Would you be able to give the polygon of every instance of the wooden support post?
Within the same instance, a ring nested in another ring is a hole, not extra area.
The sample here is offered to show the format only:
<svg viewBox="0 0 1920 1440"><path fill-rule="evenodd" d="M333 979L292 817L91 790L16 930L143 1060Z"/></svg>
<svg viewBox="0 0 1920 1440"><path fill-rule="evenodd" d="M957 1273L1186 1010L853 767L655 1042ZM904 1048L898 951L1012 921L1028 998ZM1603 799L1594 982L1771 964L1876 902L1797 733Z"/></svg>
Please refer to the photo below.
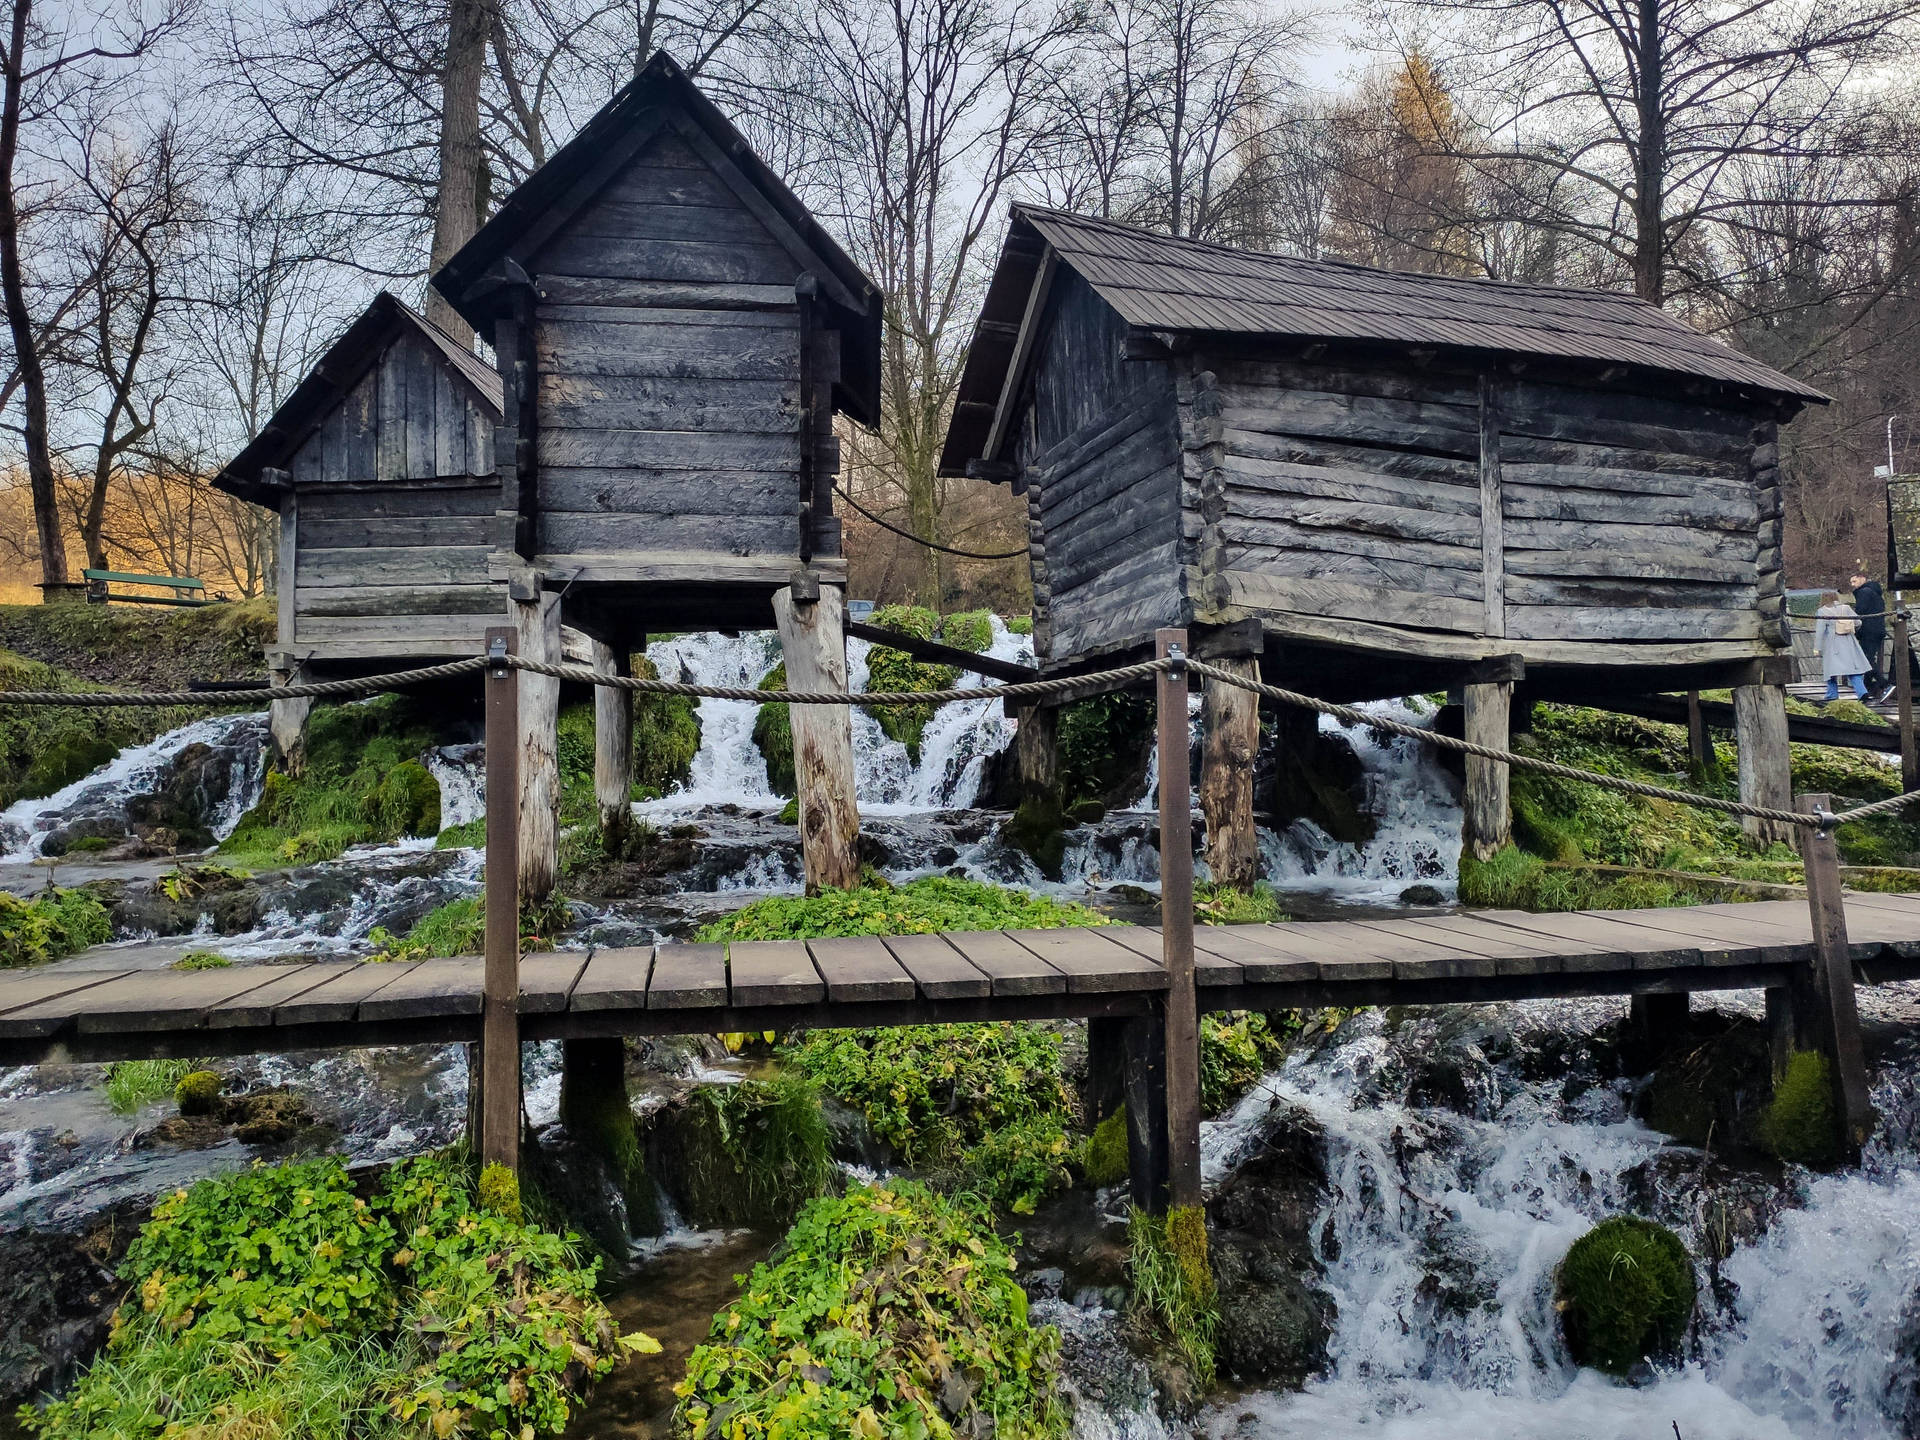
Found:
<svg viewBox="0 0 1920 1440"><path fill-rule="evenodd" d="M610 687L595 687L595 795L605 854L613 857L622 854L633 829L632 790L634 767L633 732L634 692ZM627 648L596 639L592 640L592 665L597 672L617 677L631 675L631 663Z"/></svg>
<svg viewBox="0 0 1920 1440"><path fill-rule="evenodd" d="M1183 667L1157 676L1157 719L1163 954L1168 986L1165 1003L1166 1057L1165 1079L1168 1147L1168 1200L1175 1209L1201 1205L1199 1035L1194 973L1193 866L1187 675ZM1156 658L1187 655L1187 635L1185 629L1162 629L1155 632Z"/></svg>
<svg viewBox="0 0 1920 1440"><path fill-rule="evenodd" d="M1835 1110L1842 1153L1856 1160L1876 1121L1871 1104L1847 933L1837 849L1831 827L1797 827L1808 894L1815 954L1805 999L1813 1005L1812 1027L1817 1046L1827 1058L1833 1085ZM1815 794L1799 797L1796 807L1801 813L1831 813L1831 797ZM1800 995L1793 997L1799 1023L1807 1024Z"/></svg>
<svg viewBox="0 0 1920 1440"><path fill-rule="evenodd" d="M1059 784L1058 749L1059 708L1053 706L1021 706L1016 713L1016 728L1014 744L1020 802L1054 796Z"/></svg>
<svg viewBox="0 0 1920 1440"><path fill-rule="evenodd" d="M1127 1020L1123 1017L1094 1017L1087 1021L1087 1039L1088 1053L1082 1100L1089 1130L1111 1114L1125 1101L1126 1037Z"/></svg>
<svg viewBox="0 0 1920 1440"><path fill-rule="evenodd" d="M542 902L552 893L557 880L559 824L559 784L557 744L560 681L544 676L516 671L519 678L518 719L518 873L522 902ZM540 589L532 602L508 600L519 654L555 665L563 661L559 593ZM489 788L489 799L499 793Z"/></svg>
<svg viewBox="0 0 1920 1440"><path fill-rule="evenodd" d="M1916 743L1913 700L1911 653L1909 647L1909 622L1906 609L1901 602L1892 618L1893 670L1901 753L1902 790L1908 792L1920 789L1920 744Z"/></svg>
<svg viewBox="0 0 1920 1440"><path fill-rule="evenodd" d="M1690 994L1683 991L1633 995L1630 999L1629 1021L1625 1049L1635 1063L1650 1068L1660 1063L1688 1033L1690 1020Z"/></svg>
<svg viewBox="0 0 1920 1440"><path fill-rule="evenodd" d="M1129 1186L1132 1205L1150 1214L1165 1214L1169 1199L1169 1119L1166 1077L1167 1029L1162 1013L1125 1019L1123 1037L1125 1052L1124 1085L1129 1141Z"/></svg>
<svg viewBox="0 0 1920 1440"><path fill-rule="evenodd" d="M1745 803L1781 810L1792 809L1791 766L1784 687L1771 684L1754 684L1733 687L1739 798ZM1743 816L1743 831L1758 845L1795 841L1791 825Z"/></svg>
<svg viewBox="0 0 1920 1440"><path fill-rule="evenodd" d="M1508 765L1468 755L1465 760L1463 851L1477 861L1487 861L1510 840L1511 826ZM1502 750L1509 748L1512 682L1471 683L1464 686L1464 734L1466 741Z"/></svg>
<svg viewBox="0 0 1920 1440"><path fill-rule="evenodd" d="M1687 696L1687 724L1689 759L1696 777L1704 780L1717 777L1719 773L1717 754L1701 708L1699 692L1691 689Z"/></svg>
<svg viewBox="0 0 1920 1440"><path fill-rule="evenodd" d="M806 889L810 895L826 888L853 889L859 885L858 818L849 709L839 705L794 705L790 709ZM820 584L817 599L800 599L790 587L774 593L773 604L790 690L845 692L848 683L844 635L845 591L838 585Z"/></svg>
<svg viewBox="0 0 1920 1440"><path fill-rule="evenodd" d="M1204 681L1202 711L1203 739L1200 802L1206 823L1205 846L1207 863L1214 882L1249 891L1259 878L1259 853L1253 818L1255 765L1260 743L1259 697L1251 691L1211 678ZM1259 662L1256 656L1224 657L1211 663L1253 681L1259 681Z"/></svg>
<svg viewBox="0 0 1920 1440"><path fill-rule="evenodd" d="M292 778L304 773L307 756L307 729L313 702L310 698L272 700L269 709L269 731L272 762L275 768ZM276 687L301 683L310 678L307 666L287 652L276 652L269 657L270 684Z"/></svg>
<svg viewBox="0 0 1920 1440"><path fill-rule="evenodd" d="M485 713L485 756L488 805L486 813L485 952L479 1107L481 1117L479 1148L483 1163L499 1163L517 1171L521 1105L518 1009L519 981L519 895L520 673L501 664L487 670ZM515 652L518 637L514 628L501 627L487 630L488 653L501 656Z"/></svg>

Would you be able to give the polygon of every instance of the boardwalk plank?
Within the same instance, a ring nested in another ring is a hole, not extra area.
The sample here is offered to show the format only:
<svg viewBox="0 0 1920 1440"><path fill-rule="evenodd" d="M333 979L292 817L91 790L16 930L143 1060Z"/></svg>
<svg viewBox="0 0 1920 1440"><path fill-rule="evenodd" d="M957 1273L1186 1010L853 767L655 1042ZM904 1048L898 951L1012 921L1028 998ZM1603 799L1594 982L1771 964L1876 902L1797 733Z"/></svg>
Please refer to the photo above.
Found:
<svg viewBox="0 0 1920 1440"><path fill-rule="evenodd" d="M1000 931L949 933L946 938L982 973L991 980L994 996L1032 996L1066 993L1068 986L1067 976Z"/></svg>
<svg viewBox="0 0 1920 1440"><path fill-rule="evenodd" d="M884 944L918 986L923 997L930 1000L977 999L992 995L992 982L940 934L921 934L885 938Z"/></svg>
<svg viewBox="0 0 1920 1440"><path fill-rule="evenodd" d="M1697 943L1671 934L1610 920L1588 912L1560 912L1544 914L1516 911L1493 910L1476 912L1486 918L1523 929L1564 937L1594 946L1595 957L1605 952L1613 962L1599 969L1655 970L1699 967L1705 964ZM1576 973L1573 963L1565 962L1567 972Z"/></svg>
<svg viewBox="0 0 1920 1440"><path fill-rule="evenodd" d="M828 999L835 1002L853 1002L915 999L916 987L913 978L903 969L881 940L871 936L822 938L806 942L807 949L826 986Z"/></svg>
<svg viewBox="0 0 1920 1440"><path fill-rule="evenodd" d="M522 1014L558 1013L567 1010L570 993L591 956L588 951L563 951L521 956L519 967L520 994L519 1009Z"/></svg>
<svg viewBox="0 0 1920 1440"><path fill-rule="evenodd" d="M1546 973L1592 974L1613 971L1631 972L1632 958L1618 951L1599 948L1592 939L1576 939L1550 933L1543 929L1528 929L1502 923L1478 912L1462 912L1445 919L1463 939L1473 937L1472 943L1479 943L1482 936L1489 945L1500 940L1517 945L1540 959ZM1502 974L1510 973L1503 963Z"/></svg>
<svg viewBox="0 0 1920 1440"><path fill-rule="evenodd" d="M1687 918L1678 906L1644 911L1591 911L1596 918L1641 928L1652 933L1697 946L1701 964L1714 968L1760 963L1770 964L1785 963L1792 958L1790 947L1783 944L1769 944L1750 927Z"/></svg>
<svg viewBox="0 0 1920 1440"><path fill-rule="evenodd" d="M355 968L357 962L322 962L295 966L273 966L277 974L267 984L209 1007L206 1022L209 1028L222 1029L272 1025L277 1007L307 993Z"/></svg>
<svg viewBox="0 0 1920 1440"><path fill-rule="evenodd" d="M219 970L163 973L138 971L90 991L75 1015L75 1027L80 1034L145 1033L204 1028L210 1006L244 995L273 981L278 967L238 966ZM34 1012L28 1009L18 1017L24 1019Z"/></svg>
<svg viewBox="0 0 1920 1440"><path fill-rule="evenodd" d="M1227 952L1237 949L1248 950L1266 960L1273 959L1273 952L1248 941L1226 941L1218 938L1230 932L1227 927L1195 926L1195 984L1201 987L1238 986L1247 979L1245 966ZM1164 966L1164 935L1158 926L1119 925L1103 930L1106 937L1157 966Z"/></svg>
<svg viewBox="0 0 1920 1440"><path fill-rule="evenodd" d="M1392 961L1380 957L1355 953L1351 942L1335 947L1321 947L1307 931L1315 927L1276 923L1239 927L1248 940L1273 950L1273 959L1267 962L1242 961L1246 984L1285 983L1315 979L1366 981L1392 978Z"/></svg>
<svg viewBox="0 0 1920 1440"><path fill-rule="evenodd" d="M347 1023L355 1019L362 1003L382 988L403 978L420 962L396 962L378 963L360 962L349 967L319 986L275 1006L273 1019L276 1026Z"/></svg>
<svg viewBox="0 0 1920 1440"><path fill-rule="evenodd" d="M726 1006L728 999L725 944L716 942L663 944L654 949L651 979L646 982L646 1006L650 1009L690 1009ZM579 990L576 986L576 1009Z"/></svg>
<svg viewBox="0 0 1920 1440"><path fill-rule="evenodd" d="M1048 930L1017 930L1005 932L1009 938L1035 953L1067 977L1069 993L1097 994L1166 989L1166 973L1162 966L1105 937L1102 928L1066 928Z"/></svg>
<svg viewBox="0 0 1920 1440"><path fill-rule="evenodd" d="M630 947L595 947L567 996L567 1010L574 1012L648 1008L650 1004L649 975L656 967L654 963L655 949L651 946Z"/></svg>
<svg viewBox="0 0 1920 1440"><path fill-rule="evenodd" d="M368 1022L481 1014L485 960L477 955L426 959L404 976L375 993L361 1004L359 1018Z"/></svg>
<svg viewBox="0 0 1920 1440"><path fill-rule="evenodd" d="M1747 948L1750 953L1744 963L1809 963L1813 957L1810 920L1803 905L1798 927L1766 915L1746 915L1702 907L1694 907L1668 912L1672 917L1667 923L1681 933L1693 934Z"/></svg>
<svg viewBox="0 0 1920 1440"><path fill-rule="evenodd" d="M64 971L34 974L17 974L0 977L0 1038L27 1038L53 1035L65 1026L84 1001L81 994L134 972L121 971Z"/></svg>
<svg viewBox="0 0 1920 1440"><path fill-rule="evenodd" d="M799 941L735 941L728 946L731 1001L735 1007L815 1004L826 998L826 988L809 955L806 944Z"/></svg>
<svg viewBox="0 0 1920 1440"><path fill-rule="evenodd" d="M1458 923L1456 917L1440 917L1428 920L1380 920L1365 922L1377 929L1417 939L1425 938L1447 954L1431 957L1436 964L1445 958L1470 956L1484 962L1488 968L1461 971L1457 974L1535 975L1560 973L1562 967L1559 955L1543 954L1541 945L1527 943L1517 934L1503 936ZM1421 960L1400 963L1419 966ZM1430 972L1422 978L1435 978Z"/></svg>

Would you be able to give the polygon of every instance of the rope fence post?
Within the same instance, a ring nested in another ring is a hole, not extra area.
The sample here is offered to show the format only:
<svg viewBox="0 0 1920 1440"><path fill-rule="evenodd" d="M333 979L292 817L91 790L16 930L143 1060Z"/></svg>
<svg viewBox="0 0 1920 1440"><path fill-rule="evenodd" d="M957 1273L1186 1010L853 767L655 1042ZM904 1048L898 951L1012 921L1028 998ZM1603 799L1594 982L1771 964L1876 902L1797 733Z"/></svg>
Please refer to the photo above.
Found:
<svg viewBox="0 0 1920 1440"><path fill-rule="evenodd" d="M1857 1008L1830 797L1821 793L1798 797L1797 809L1820 818L1818 825L1798 827L1797 837L1803 861L1810 909L1814 953L1807 981L1791 988L1797 1043L1804 1047L1808 1041L1824 1055L1830 1072L1838 1143L1842 1152L1855 1160L1874 1123Z"/></svg>
<svg viewBox="0 0 1920 1440"><path fill-rule="evenodd" d="M1909 647L1909 615L1903 603L1897 609L1893 617L1894 676L1901 761L1902 791L1920 790L1920 745L1916 744L1914 717L1911 655Z"/></svg>
<svg viewBox="0 0 1920 1440"><path fill-rule="evenodd" d="M1201 1205L1199 1036L1194 973L1193 867L1187 667L1187 632L1183 629L1160 629L1155 634L1155 657L1177 662L1158 674L1156 683L1163 955L1167 979L1165 1057L1168 1151L1168 1202L1173 1211Z"/></svg>
<svg viewBox="0 0 1920 1440"><path fill-rule="evenodd" d="M517 1173L521 1103L518 1010L519 986L519 673L506 662L516 649L516 628L507 625L486 631L488 666L485 685L486 838L485 843L485 949L480 1080L480 1152L483 1163L502 1165Z"/></svg>

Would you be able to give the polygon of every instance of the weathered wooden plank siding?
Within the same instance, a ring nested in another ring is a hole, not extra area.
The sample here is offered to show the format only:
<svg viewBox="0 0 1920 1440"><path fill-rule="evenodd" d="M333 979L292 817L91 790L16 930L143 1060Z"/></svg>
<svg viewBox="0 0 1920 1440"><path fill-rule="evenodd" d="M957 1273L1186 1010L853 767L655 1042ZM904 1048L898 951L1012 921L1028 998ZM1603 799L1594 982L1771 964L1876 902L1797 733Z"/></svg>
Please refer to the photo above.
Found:
<svg viewBox="0 0 1920 1440"><path fill-rule="evenodd" d="M415 334L405 334L396 340L296 452L289 467L297 485L408 481L493 472L493 417L449 371L446 360Z"/></svg>

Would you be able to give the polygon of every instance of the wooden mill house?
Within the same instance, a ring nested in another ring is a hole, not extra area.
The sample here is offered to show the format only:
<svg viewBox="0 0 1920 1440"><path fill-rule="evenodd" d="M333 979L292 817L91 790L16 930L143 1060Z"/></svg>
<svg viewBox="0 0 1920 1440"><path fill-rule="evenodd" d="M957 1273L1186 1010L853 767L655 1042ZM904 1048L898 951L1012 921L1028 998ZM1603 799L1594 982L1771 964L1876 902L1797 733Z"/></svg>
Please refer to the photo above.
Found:
<svg viewBox="0 0 1920 1440"><path fill-rule="evenodd" d="M497 373L470 349L389 294L382 293L327 351L254 439L212 481L218 489L279 512L277 641L268 662L276 683L393 669L474 655L483 647L484 631L504 616L505 585L489 577L489 535L496 503L495 430L501 418L501 386ZM283 766L300 768L308 701L279 701L273 706L272 733Z"/></svg>
<svg viewBox="0 0 1920 1440"><path fill-rule="evenodd" d="M1820 393L1705 337L1629 295L1375 270L1237 250L1017 205L964 370L941 471L1008 483L1029 502L1037 651L1047 672L1070 673L1147 654L1157 626L1192 627L1198 654L1327 699L1379 698L1463 686L1469 737L1504 747L1515 681L1539 698L1733 686L1744 797L1788 809L1778 427ZM1214 683L1206 693L1208 748L1201 789L1215 877L1244 884L1255 878L1252 763L1260 722L1250 694ZM1482 858L1506 839L1506 767L1469 761L1466 840ZM1045 781L1045 744L1030 742L1022 759Z"/></svg>
<svg viewBox="0 0 1920 1440"><path fill-rule="evenodd" d="M494 349L505 411L497 436L488 576L505 585L521 654L558 658L561 616L591 637L599 665L617 669L650 630L779 628L794 688L845 689L845 565L832 500L838 461L833 416L877 424L881 307L873 285L670 57L660 54L514 193L431 281ZM792 719L809 885L858 883L850 718L844 710L796 706ZM535 895L551 888L557 789L552 748L559 687L528 677L522 693L523 883ZM630 697L601 689L601 808L610 821L625 820L630 747Z"/></svg>

